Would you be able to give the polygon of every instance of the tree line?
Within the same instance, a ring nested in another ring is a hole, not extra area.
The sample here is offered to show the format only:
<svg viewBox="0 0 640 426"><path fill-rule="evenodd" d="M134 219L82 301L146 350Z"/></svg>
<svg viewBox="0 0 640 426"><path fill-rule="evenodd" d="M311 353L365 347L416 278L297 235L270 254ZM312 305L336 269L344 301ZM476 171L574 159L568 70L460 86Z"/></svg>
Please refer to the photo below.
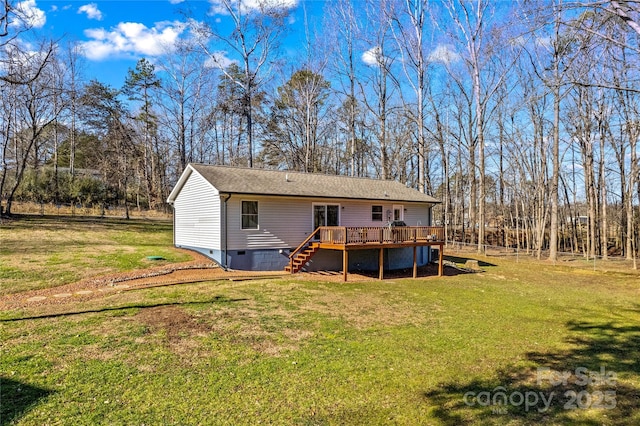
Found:
<svg viewBox="0 0 640 426"><path fill-rule="evenodd" d="M117 205L129 208L166 209L165 199L188 162L271 168L396 180L442 199L434 219L446 228L447 238L482 246L490 244L516 248L556 260L559 251L579 252L588 257L618 255L634 260L638 250L640 179L638 144L640 137L640 2L619 0L494 2L486 0L372 0L327 2L322 22L307 20L294 57L286 53L288 9L274 0L263 2L259 9L246 9L239 1L223 0L219 3L233 24L230 30L202 17L188 16L189 34L159 57L141 58L118 88L84 76L81 44L62 39L26 44L20 40L36 31L19 23L21 10L7 0L0 14L1 161L0 190L3 212L10 215L14 199L42 202Z"/></svg>

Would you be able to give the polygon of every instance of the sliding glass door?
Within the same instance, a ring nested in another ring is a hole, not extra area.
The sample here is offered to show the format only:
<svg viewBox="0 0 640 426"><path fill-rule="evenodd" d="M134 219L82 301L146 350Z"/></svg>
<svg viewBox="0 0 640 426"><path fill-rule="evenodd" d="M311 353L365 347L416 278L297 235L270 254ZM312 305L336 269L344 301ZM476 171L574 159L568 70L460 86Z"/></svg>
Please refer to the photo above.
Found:
<svg viewBox="0 0 640 426"><path fill-rule="evenodd" d="M313 230L320 226L339 226L339 220L340 206L332 204L313 204Z"/></svg>

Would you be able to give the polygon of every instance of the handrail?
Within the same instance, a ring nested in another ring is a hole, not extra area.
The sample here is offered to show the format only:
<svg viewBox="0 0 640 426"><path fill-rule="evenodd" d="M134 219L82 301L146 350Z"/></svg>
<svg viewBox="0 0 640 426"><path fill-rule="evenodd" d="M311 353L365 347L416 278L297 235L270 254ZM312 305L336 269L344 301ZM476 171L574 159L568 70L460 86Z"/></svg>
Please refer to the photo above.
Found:
<svg viewBox="0 0 640 426"><path fill-rule="evenodd" d="M290 253L288 257L291 259L300 251L301 251L306 244L319 232L320 228L321 227L318 227L294 250Z"/></svg>
<svg viewBox="0 0 640 426"><path fill-rule="evenodd" d="M393 242L397 243L408 242L438 242L444 240L444 228L433 226L415 226L397 227L391 228L387 226L383 227L369 227L371 226L359 227L318 227L312 236L318 233L320 238L319 243L340 244L347 244L388 243ZM301 246L305 245L307 240Z"/></svg>
<svg viewBox="0 0 640 426"><path fill-rule="evenodd" d="M319 232L320 228L321 227L317 227L298 247L289 254L289 265L291 273L293 274L293 257L297 255L297 253L301 251L312 238Z"/></svg>

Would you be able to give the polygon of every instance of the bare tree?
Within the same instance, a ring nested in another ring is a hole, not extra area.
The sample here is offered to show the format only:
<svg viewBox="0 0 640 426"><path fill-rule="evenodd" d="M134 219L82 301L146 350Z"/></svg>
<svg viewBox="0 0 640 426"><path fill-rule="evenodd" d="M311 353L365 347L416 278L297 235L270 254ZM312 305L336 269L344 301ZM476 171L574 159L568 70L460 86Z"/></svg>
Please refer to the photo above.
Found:
<svg viewBox="0 0 640 426"><path fill-rule="evenodd" d="M42 67L43 62L30 60L34 55L25 56L24 52L17 49L9 49L9 65L7 82L13 87L8 107L12 109L6 129L6 133L3 139L3 163L2 177L0 181L0 194L7 190L6 205L4 210L6 214L11 214L11 209L15 194L21 183L30 158L35 158L34 163L37 167L38 155L33 156L34 150L40 141L42 133L50 124L54 122L60 113L62 106L53 101L53 97L60 93L53 74L49 67ZM5 189L9 169L6 158L12 154L13 182L9 187ZM47 59L44 63L48 65L51 55L45 42L41 51ZM9 147L10 142L13 146Z"/></svg>
<svg viewBox="0 0 640 426"><path fill-rule="evenodd" d="M82 75L83 65L81 58L81 53L79 44L73 42L68 44L66 51L66 56L64 59L66 72L66 77L65 90L68 94L69 103L67 108L69 124L69 171L72 181L75 175L76 147L76 131L78 100L83 79Z"/></svg>
<svg viewBox="0 0 640 426"><path fill-rule="evenodd" d="M257 91L269 76L272 56L277 51L281 35L286 27L284 23L288 13L285 3L275 0L267 0L257 3L257 7L252 7L246 2L242 0L218 0L216 12L228 15L233 23L231 32L224 31L213 25L206 25L194 23L193 28L199 36L200 44L207 54L212 64L218 67L227 77L241 88L243 93L243 107L247 125L248 166L253 168L254 144L253 99ZM227 72L230 59L226 57L225 53L209 45L210 40L221 44L239 57L239 65L242 72L241 77Z"/></svg>
<svg viewBox="0 0 640 426"><path fill-rule="evenodd" d="M23 74L19 74L8 72L0 73L0 81L18 85L31 83L40 76L54 52L54 42L41 43L39 51L30 52L20 46L19 35L29 31L32 27L31 19L20 6L14 4L8 0L3 0L0 4L0 65L0 69L9 70L12 61L16 51L20 51L21 60L29 65Z"/></svg>
<svg viewBox="0 0 640 426"><path fill-rule="evenodd" d="M209 129L209 120L204 119L210 113L215 87L213 79L215 75L214 68L203 66L206 57L199 52L192 40L185 40L178 45L176 51L167 54L157 66L158 74L162 81L160 89L157 94L159 98L156 103L161 112L159 119L162 133L166 134L175 144L174 148L177 152L177 166L175 172L176 176L182 173L188 162L194 161L195 146L202 143L203 136Z"/></svg>
<svg viewBox="0 0 640 426"><path fill-rule="evenodd" d="M428 59L428 53L425 47L428 18L426 9L427 5L423 0L405 0L402 5L395 9L393 19L395 23L394 34L402 60L401 61L406 78L414 93L415 97L416 112L410 114L416 125L417 139L418 169L418 188L419 192L433 191L430 179L428 153L425 127L426 111L425 98L428 87L427 73ZM407 108L410 112L413 108Z"/></svg>
<svg viewBox="0 0 640 426"><path fill-rule="evenodd" d="M357 165L357 158L360 154L358 145L357 128L358 102L356 89L357 85L357 46L358 36L361 29L352 0L339 0L329 3L326 9L326 20L330 33L330 46L333 46L332 60L329 65L330 70L339 76L340 83L339 88L334 88L346 97L344 104L347 115L349 172L352 177L360 174L360 169Z"/></svg>
<svg viewBox="0 0 640 426"><path fill-rule="evenodd" d="M549 260L553 261L557 260L559 223L559 191L561 156L560 150L561 124L560 114L562 101L568 92L567 81L569 72L572 68L573 61L579 56L574 53L575 38L571 36L571 31L566 27L563 15L566 9L561 0L553 2L553 7L545 6L528 11L535 17L530 21L532 27L531 31L536 36L525 51L530 59L532 68L541 82L548 88L553 97L552 120L552 148L551 152L552 170L550 188L550 194L551 212L550 217Z"/></svg>
<svg viewBox="0 0 640 426"><path fill-rule="evenodd" d="M475 150L477 146L478 163L472 166L477 167L479 174L478 223L478 251L480 252L485 242L486 204L487 191L485 178L486 166L485 140L490 112L490 104L496 92L506 77L510 64L500 69L494 60L499 48L507 49L509 44L502 42L498 36L500 32L494 19L492 4L487 0L477 0L473 2L466 2L458 0L449 0L443 3L453 24L454 29L450 36L464 49L463 59L471 79L471 97L473 101L475 126L474 142L470 144L470 149ZM475 185L472 180L472 193L475 193ZM513 59L519 55L512 55Z"/></svg>
<svg viewBox="0 0 640 426"><path fill-rule="evenodd" d="M4 0L0 5L0 37L7 37L9 34L10 14L12 10L12 7L8 0Z"/></svg>
<svg viewBox="0 0 640 426"><path fill-rule="evenodd" d="M611 0L608 6L605 4L608 2L604 2L604 10L619 17L634 31L640 36L640 2L631 0Z"/></svg>
<svg viewBox="0 0 640 426"><path fill-rule="evenodd" d="M395 53L390 45L391 37L391 20L393 3L389 0L369 0L366 4L366 16L371 28L363 33L363 38L369 49L362 56L362 60L368 65L369 72L366 78L358 82L362 93L362 98L366 107L374 121L373 125L376 129L377 149L379 153L377 161L379 166L376 172L381 179L389 179L391 175L390 170L388 130L388 119L392 108L391 101L393 97L393 89L399 86L392 70Z"/></svg>

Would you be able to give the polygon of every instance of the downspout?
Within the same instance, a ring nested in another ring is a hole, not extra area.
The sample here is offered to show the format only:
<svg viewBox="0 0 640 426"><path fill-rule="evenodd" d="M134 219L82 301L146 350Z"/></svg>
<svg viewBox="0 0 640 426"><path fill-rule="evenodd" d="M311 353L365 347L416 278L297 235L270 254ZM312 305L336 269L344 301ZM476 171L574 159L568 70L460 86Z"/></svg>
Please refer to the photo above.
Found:
<svg viewBox="0 0 640 426"><path fill-rule="evenodd" d="M228 235L227 231L228 227L227 212L227 201L231 198L231 194L221 194L220 197L223 201L224 219L224 242L223 247L224 247L222 255L223 255L223 262L222 266L225 270L229 269L227 253L228 249Z"/></svg>
<svg viewBox="0 0 640 426"><path fill-rule="evenodd" d="M167 203L171 206L172 210L172 237L173 245L175 248L176 244L176 231L175 227L176 223L175 212L175 208L173 202L167 200Z"/></svg>
<svg viewBox="0 0 640 426"><path fill-rule="evenodd" d="M172 209L172 213L173 231L173 242L174 248L176 245L176 221L175 208L173 203L170 203Z"/></svg>

